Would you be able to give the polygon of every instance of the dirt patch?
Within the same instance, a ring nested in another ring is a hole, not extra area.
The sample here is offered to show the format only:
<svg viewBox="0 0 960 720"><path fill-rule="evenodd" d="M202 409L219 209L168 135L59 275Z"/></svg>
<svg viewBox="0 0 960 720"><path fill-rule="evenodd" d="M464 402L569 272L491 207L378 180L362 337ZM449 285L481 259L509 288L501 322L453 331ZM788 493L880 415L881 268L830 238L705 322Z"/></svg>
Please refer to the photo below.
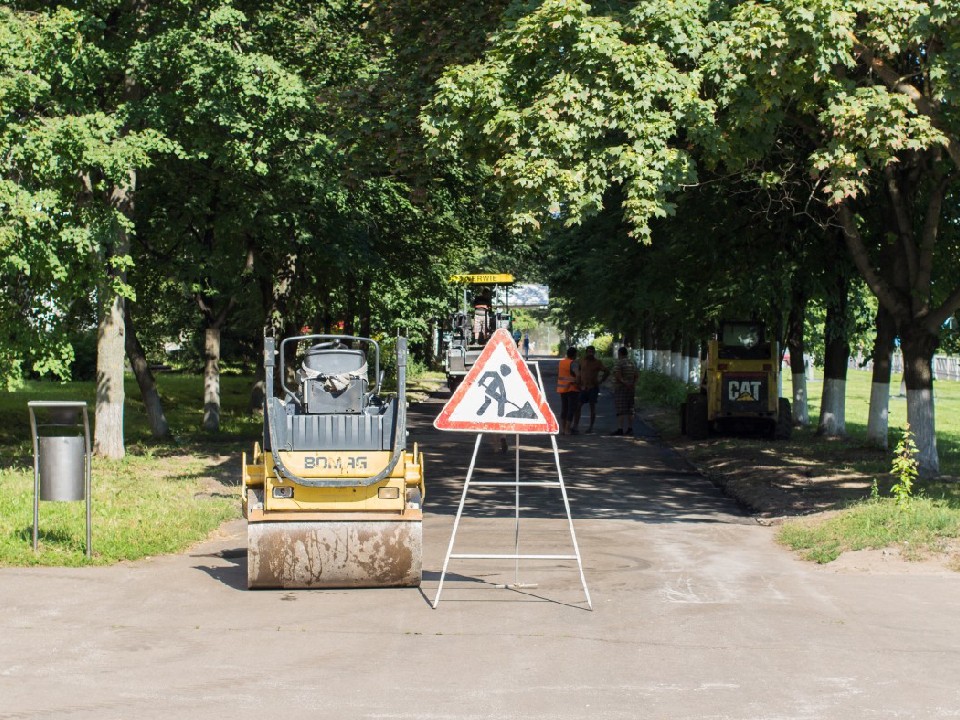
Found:
<svg viewBox="0 0 960 720"><path fill-rule="evenodd" d="M792 455L778 452L778 448L765 446L761 441L739 444L724 440L708 440L695 443L686 441L670 443L716 485L746 508L765 524L776 524L786 518L814 514L841 508L853 502L869 497L874 480L885 486L889 485L889 478L862 475L841 466L811 463Z"/></svg>
<svg viewBox="0 0 960 720"><path fill-rule="evenodd" d="M929 553L919 558L913 557L902 549L895 547L845 552L833 562L823 565L825 571L838 573L865 574L953 574L960 571L960 541L953 540L945 543L941 551L936 553Z"/></svg>
<svg viewBox="0 0 960 720"><path fill-rule="evenodd" d="M890 455L840 440L826 453L813 453L803 446L804 439L776 443L763 439L712 437L708 439L693 441L670 430L673 417L664 411L641 409L640 416L651 428L669 428L657 436L658 441L679 453L710 481L752 514L759 524L778 525L789 519L806 516L825 517L857 501L869 498L875 482L879 493L886 496L893 481L889 473L864 474L851 468L862 464L886 466ZM848 551L824 567L833 572L920 573L960 572L960 540L947 540L934 550L921 554L906 548L891 547L874 550ZM827 456L828 460L816 460L815 455Z"/></svg>
<svg viewBox="0 0 960 720"><path fill-rule="evenodd" d="M695 441L666 429L658 435L659 440L681 454L705 476L765 524L776 524L786 518L815 514L837 509L869 496L875 479L882 491L890 486L890 479L886 474L866 475L851 469L852 464L865 458L876 459L877 452L838 443L831 451L829 461L817 461L804 451L801 443L773 442L764 438L734 438L719 436ZM672 416L663 411L644 409L640 414L645 423L656 428L669 428Z"/></svg>

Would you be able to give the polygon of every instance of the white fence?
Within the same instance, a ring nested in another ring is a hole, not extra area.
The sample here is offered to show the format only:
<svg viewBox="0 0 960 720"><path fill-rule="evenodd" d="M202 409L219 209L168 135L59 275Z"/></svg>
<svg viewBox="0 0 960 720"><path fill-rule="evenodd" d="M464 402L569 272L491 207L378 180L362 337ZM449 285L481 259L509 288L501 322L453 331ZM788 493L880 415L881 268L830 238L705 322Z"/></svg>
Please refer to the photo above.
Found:
<svg viewBox="0 0 960 720"><path fill-rule="evenodd" d="M932 366L933 375L936 380L945 380L960 381L960 357L941 355L934 355ZM872 370L873 365L872 359L867 359L862 356L850 357L849 368ZM904 365L902 353L896 351L892 356L892 374L902 374Z"/></svg>
<svg viewBox="0 0 960 720"><path fill-rule="evenodd" d="M633 350L632 358L639 369L655 370L679 379L696 384L699 380L699 358L691 358L667 352L651 350ZM935 355L931 364L935 380L960 381L960 356ZM850 358L847 366L852 369L863 369L872 370L873 364L872 359L857 355ZM904 366L902 353L896 351L892 356L892 375L902 375ZM814 380L815 371L812 364L807 364L807 380ZM789 373L789 366L785 366L785 371Z"/></svg>

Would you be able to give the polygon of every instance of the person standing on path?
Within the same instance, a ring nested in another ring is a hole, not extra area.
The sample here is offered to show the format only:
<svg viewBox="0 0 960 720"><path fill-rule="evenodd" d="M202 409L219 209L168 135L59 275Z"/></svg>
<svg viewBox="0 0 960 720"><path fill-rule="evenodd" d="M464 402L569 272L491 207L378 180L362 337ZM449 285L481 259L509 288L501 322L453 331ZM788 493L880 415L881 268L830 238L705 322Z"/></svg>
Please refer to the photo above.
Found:
<svg viewBox="0 0 960 720"><path fill-rule="evenodd" d="M566 357L560 360L558 369L557 390L561 399L561 410L560 415L561 435L567 435L577 432L572 427L578 406L579 398L579 387L577 383L577 375L579 371L579 367L576 361L577 351L575 347L571 346L566 350Z"/></svg>
<svg viewBox="0 0 960 720"><path fill-rule="evenodd" d="M579 362L579 373L577 379L580 390L579 407L573 427L575 432L579 424L580 413L585 405L589 405L590 416L589 425L585 432L591 433L595 424L596 414L596 407L599 395L599 387L607 379L609 372L601 360L596 357L595 347L587 345L584 356Z"/></svg>
<svg viewBox="0 0 960 720"><path fill-rule="evenodd" d="M529 331L525 331L523 337L523 352L524 360L529 360L530 346L530 342Z"/></svg>
<svg viewBox="0 0 960 720"><path fill-rule="evenodd" d="M618 351L618 358L613 367L612 372L615 411L618 418L619 428L611 434L620 436L621 435L633 435L633 417L635 410L635 387L637 376L637 371L636 367L628 355L627 348L622 346Z"/></svg>

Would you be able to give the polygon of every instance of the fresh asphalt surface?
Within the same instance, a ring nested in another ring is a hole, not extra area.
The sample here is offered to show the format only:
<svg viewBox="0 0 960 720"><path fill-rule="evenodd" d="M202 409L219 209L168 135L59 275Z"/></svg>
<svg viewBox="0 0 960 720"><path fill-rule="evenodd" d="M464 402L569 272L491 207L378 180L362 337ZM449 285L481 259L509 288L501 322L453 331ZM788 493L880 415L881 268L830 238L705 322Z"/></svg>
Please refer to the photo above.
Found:
<svg viewBox="0 0 960 720"><path fill-rule="evenodd" d="M612 399L601 396L596 434L557 438L593 609L587 610L575 561L526 561L517 573L512 561L452 560L439 608L431 609L475 436L435 431L430 425L448 396L443 394L411 409L411 436L425 451L428 488L422 589L252 592L245 589L245 525L236 521L190 552L107 568L0 568L0 718L229 718L960 718L960 574L839 572L800 561L773 542L773 529L758 525L653 439L613 437ZM513 490L483 488L470 495L455 552L512 553L515 531ZM521 497L520 552L569 553L571 540L558 490L524 488ZM547 437L521 440L520 479L556 478ZM476 479L513 479L514 449L503 456L488 438L477 462ZM552 391L557 362L543 359L546 385ZM538 586L524 591L496 588L515 579Z"/></svg>

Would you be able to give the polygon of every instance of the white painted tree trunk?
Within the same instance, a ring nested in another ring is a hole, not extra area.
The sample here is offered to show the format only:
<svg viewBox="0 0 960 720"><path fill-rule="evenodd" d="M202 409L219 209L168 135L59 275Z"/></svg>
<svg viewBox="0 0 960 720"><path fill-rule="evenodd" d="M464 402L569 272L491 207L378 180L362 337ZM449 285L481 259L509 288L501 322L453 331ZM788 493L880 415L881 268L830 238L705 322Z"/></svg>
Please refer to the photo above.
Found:
<svg viewBox="0 0 960 720"><path fill-rule="evenodd" d="M219 373L220 343L220 328L206 328L205 335L204 399L203 430L217 432L220 427L220 419L221 403Z"/></svg>
<svg viewBox="0 0 960 720"><path fill-rule="evenodd" d="M933 392L929 389L919 389L915 390L907 390L907 417L918 451L917 457L921 477L934 477L940 474L939 460L936 442Z"/></svg>
<svg viewBox="0 0 960 720"><path fill-rule="evenodd" d="M123 298L114 294L109 306L105 307L99 326L97 349L97 380L95 420L93 450L96 455L111 459L122 459L125 455L123 428L125 342L124 337Z"/></svg>
<svg viewBox="0 0 960 720"><path fill-rule="evenodd" d="M809 414L807 381L805 373L792 373L792 394L791 411L793 424L806 427L810 422Z"/></svg>
<svg viewBox="0 0 960 720"><path fill-rule="evenodd" d="M650 347L646 347L643 352L644 358L644 369L649 371L654 369L654 349Z"/></svg>
<svg viewBox="0 0 960 720"><path fill-rule="evenodd" d="M845 391L846 379L824 378L820 418L817 434L826 437L839 437L845 435Z"/></svg>
<svg viewBox="0 0 960 720"><path fill-rule="evenodd" d="M681 354L678 352L671 352L670 357L670 370L671 368L670 376L672 379L681 380L683 376L681 364Z"/></svg>
<svg viewBox="0 0 960 720"><path fill-rule="evenodd" d="M869 409L867 432L867 444L873 447L884 449L888 449L889 403L890 383L873 382L871 386L871 393Z"/></svg>

